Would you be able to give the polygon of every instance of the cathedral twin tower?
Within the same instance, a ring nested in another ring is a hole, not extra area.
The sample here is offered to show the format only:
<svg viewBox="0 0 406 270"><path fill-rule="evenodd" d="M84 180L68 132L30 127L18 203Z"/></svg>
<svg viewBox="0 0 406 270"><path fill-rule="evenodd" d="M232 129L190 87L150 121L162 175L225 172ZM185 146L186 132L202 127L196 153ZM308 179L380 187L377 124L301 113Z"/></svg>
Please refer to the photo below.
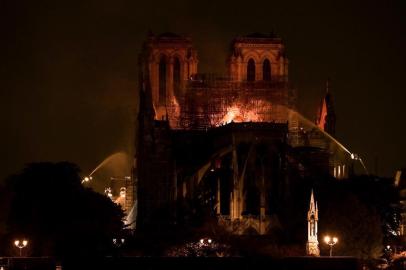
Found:
<svg viewBox="0 0 406 270"><path fill-rule="evenodd" d="M190 38L171 33L166 33L156 36L151 34L145 43L140 58L141 81L149 80L151 89L152 99L156 120L161 120L166 118L168 113L168 107L173 106L186 90L186 85L188 81L193 80L198 71L198 60L197 53L193 46ZM285 55L285 50L281 40L271 35L254 34L234 39L232 45L228 59L228 72L227 79L234 82L251 82L260 81L269 82L274 80L279 82L283 81L287 82L288 70L288 60Z"/></svg>

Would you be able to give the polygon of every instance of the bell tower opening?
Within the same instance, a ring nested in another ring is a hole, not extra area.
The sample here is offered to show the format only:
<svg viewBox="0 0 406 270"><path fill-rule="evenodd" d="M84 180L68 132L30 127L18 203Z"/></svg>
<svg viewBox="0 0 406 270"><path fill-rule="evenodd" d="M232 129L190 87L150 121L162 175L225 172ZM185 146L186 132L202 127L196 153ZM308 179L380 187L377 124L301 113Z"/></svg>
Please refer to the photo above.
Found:
<svg viewBox="0 0 406 270"><path fill-rule="evenodd" d="M247 64L247 81L255 81L255 63L253 59L252 58L250 59L249 60Z"/></svg>
<svg viewBox="0 0 406 270"><path fill-rule="evenodd" d="M161 56L159 64L159 104L161 105L165 105L166 99L166 72L167 74L166 68L167 63L165 55Z"/></svg>
<svg viewBox="0 0 406 270"><path fill-rule="evenodd" d="M271 81L271 65L269 60L267 59L265 59L263 63L263 80L266 81Z"/></svg>

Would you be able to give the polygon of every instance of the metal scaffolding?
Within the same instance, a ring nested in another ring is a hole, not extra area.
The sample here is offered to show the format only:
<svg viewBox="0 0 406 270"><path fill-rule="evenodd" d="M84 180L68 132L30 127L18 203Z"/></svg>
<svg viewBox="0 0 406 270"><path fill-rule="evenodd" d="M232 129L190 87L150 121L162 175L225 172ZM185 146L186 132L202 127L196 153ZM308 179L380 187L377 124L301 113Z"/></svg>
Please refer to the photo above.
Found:
<svg viewBox="0 0 406 270"><path fill-rule="evenodd" d="M296 91L289 86L286 77L274 78L270 81L238 82L213 76L207 76L203 78L198 77L191 79L185 83L185 87L181 94L169 101L168 112L168 119L172 129L197 130L203 130L223 125L232 122L271 122L280 123L293 122L289 113L289 109L294 109L296 98Z"/></svg>

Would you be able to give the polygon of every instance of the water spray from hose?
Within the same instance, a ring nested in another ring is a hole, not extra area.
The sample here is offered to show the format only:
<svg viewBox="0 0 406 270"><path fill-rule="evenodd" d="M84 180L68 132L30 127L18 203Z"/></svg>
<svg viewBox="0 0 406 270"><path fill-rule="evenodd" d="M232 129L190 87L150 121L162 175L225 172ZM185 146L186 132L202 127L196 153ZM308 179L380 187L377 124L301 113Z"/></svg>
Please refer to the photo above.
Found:
<svg viewBox="0 0 406 270"><path fill-rule="evenodd" d="M345 146L332 136L330 134L326 132L314 123L299 113L291 109L286 107L286 108L291 114L296 116L301 121L310 126L317 129L318 130L327 137L339 146L339 147L350 155L351 159L359 161L362 166L367 174L369 174L368 170L365 165L362 159L356 154L349 151Z"/></svg>

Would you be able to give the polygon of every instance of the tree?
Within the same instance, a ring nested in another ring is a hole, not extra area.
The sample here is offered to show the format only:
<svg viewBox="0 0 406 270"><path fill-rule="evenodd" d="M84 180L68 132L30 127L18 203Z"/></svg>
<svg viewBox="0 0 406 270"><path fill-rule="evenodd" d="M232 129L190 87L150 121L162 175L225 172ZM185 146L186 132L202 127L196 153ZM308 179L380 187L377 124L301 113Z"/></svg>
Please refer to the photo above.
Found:
<svg viewBox="0 0 406 270"><path fill-rule="evenodd" d="M6 219L7 231L10 241L14 237L25 237L29 239L31 254L39 256L47 255L62 256L100 255L105 253L111 246L112 240L123 228L123 219L124 215L120 207L105 196L97 193L88 188L83 187L77 165L66 162L58 163L34 163L27 166L21 173L13 175L7 179L5 192L9 194L9 213Z"/></svg>
<svg viewBox="0 0 406 270"><path fill-rule="evenodd" d="M339 241L334 247L335 255L345 255L354 256L363 259L368 259L377 258L381 255L383 244L383 236L381 218L378 212L373 208L369 207L357 198L354 194L348 193L341 193L340 200L332 201L323 207L323 214L320 223L321 228L320 233L320 241L323 241L323 235L339 236ZM320 243L323 252L328 255L328 246L323 242Z"/></svg>
<svg viewBox="0 0 406 270"><path fill-rule="evenodd" d="M364 259L378 258L382 253L384 246L390 237L390 234L398 227L398 222L397 218L398 214L395 205L398 200L395 188L391 179L380 178L375 176L357 176L347 179L318 185L316 189L318 193L320 222L320 233L321 239L326 234L336 234L341 240L334 248L336 255L349 255L358 257ZM328 246L321 242L321 247L327 250Z"/></svg>

